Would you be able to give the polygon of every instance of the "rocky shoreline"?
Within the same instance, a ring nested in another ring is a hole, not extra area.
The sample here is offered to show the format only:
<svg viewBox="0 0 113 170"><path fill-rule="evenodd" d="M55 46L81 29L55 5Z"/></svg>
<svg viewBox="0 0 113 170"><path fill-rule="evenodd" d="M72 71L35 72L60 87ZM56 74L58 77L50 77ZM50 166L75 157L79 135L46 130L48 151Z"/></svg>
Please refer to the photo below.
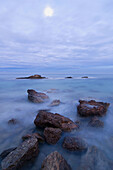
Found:
<svg viewBox="0 0 113 170"><path fill-rule="evenodd" d="M42 143L46 142L50 145L54 145L59 142L60 138L62 138L62 133L71 132L71 131L75 131L77 132L80 126L80 122L76 120L75 122L74 122L68 118L61 115L57 113L53 113L49 111L45 110L40 110L36 116L34 123L36 127L37 128L41 128L43 132L43 136L39 134L37 130L36 129L36 133L28 134L22 136L22 141L19 146L3 151L0 156L2 161L1 162L1 166L2 170L15 170L19 169L24 166L26 162L36 158L38 156L40 148L39 145L40 141ZM112 170L113 168L112 169L113 162L108 160L104 154L97 147L93 146L88 146L88 145L85 140L78 136L74 136L72 135L70 136L66 134L66 135L67 136L63 137L62 147L70 152L79 152L82 154L83 151L85 151L85 155L82 157L80 165L78 169L79 170L89 170L89 169L93 170L97 169L98 170L108 170L106 169ZM89 117L91 118L89 122L88 121L88 126L99 128L104 126L104 122L100 121L98 117L100 117L105 116L105 115L110 104L108 103L100 102L93 100L87 101L83 100L79 100L79 103L77 107L77 111L79 116L84 118ZM62 155L57 151L53 151L55 152L50 153L43 161L41 168L43 170L71 170L71 165L69 165ZM49 100L49 96L44 93L40 92L36 92L36 91L32 89L28 89L27 91L28 95L28 100L36 104L44 102L47 100ZM14 126L19 121L13 118L7 122L9 123L7 124L12 124ZM49 105L56 106L60 104L60 100L55 100ZM96 164L93 162L96 161ZM101 161L101 166L100 164Z"/></svg>

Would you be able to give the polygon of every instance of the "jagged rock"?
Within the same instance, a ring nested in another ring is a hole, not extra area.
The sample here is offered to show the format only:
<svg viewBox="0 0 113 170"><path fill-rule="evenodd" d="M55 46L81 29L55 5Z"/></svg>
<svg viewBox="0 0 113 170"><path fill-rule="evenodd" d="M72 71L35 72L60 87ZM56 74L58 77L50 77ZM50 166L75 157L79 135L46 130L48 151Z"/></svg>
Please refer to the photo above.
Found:
<svg viewBox="0 0 113 170"><path fill-rule="evenodd" d="M49 97L44 93L36 92L36 91L32 89L28 89L27 91L28 95L28 99L33 102L35 103L39 103L44 102L44 99L48 99Z"/></svg>
<svg viewBox="0 0 113 170"><path fill-rule="evenodd" d="M69 166L67 162L64 158L63 158L61 154L56 151L54 152L53 152L46 157L42 164L41 170L71 170L70 164Z"/></svg>
<svg viewBox="0 0 113 170"><path fill-rule="evenodd" d="M26 161L30 160L34 157L37 156L38 152L39 152L38 147L38 140L35 138L28 138L30 139L26 140L21 144L13 151L8 154L7 157L4 158L1 163L2 170L16 170L20 168Z"/></svg>
<svg viewBox="0 0 113 170"><path fill-rule="evenodd" d="M88 124L89 126L96 127L103 127L104 126L104 122L103 122L100 120L95 116L95 118L94 116Z"/></svg>
<svg viewBox="0 0 113 170"><path fill-rule="evenodd" d="M67 136L69 137L65 137L63 143L63 148L64 148L71 151L82 151L87 149L87 145L85 141L83 139L76 137L71 137Z"/></svg>
<svg viewBox="0 0 113 170"><path fill-rule="evenodd" d="M32 134L28 134L22 137L23 140L26 140L33 137L37 138L39 142L44 142L44 138L38 133L34 133Z"/></svg>
<svg viewBox="0 0 113 170"><path fill-rule="evenodd" d="M82 76L84 77L80 77L83 78L88 78L88 76Z"/></svg>
<svg viewBox="0 0 113 170"><path fill-rule="evenodd" d="M80 167L76 170L113 170L113 162L107 159L107 158L102 151L100 151L97 147L93 146L91 148L90 146L86 154L82 157Z"/></svg>
<svg viewBox="0 0 113 170"><path fill-rule="evenodd" d="M11 124L14 125L18 123L18 120L13 118L7 122L9 123L7 124Z"/></svg>
<svg viewBox="0 0 113 170"><path fill-rule="evenodd" d="M49 105L52 106L56 106L60 105L61 101L60 103L60 100L53 100L51 104Z"/></svg>
<svg viewBox="0 0 113 170"><path fill-rule="evenodd" d="M2 160L11 152L17 148L18 147L13 147L15 148L10 148L6 150L3 151L0 155L0 156Z"/></svg>
<svg viewBox="0 0 113 170"><path fill-rule="evenodd" d="M53 113L41 110L37 115L34 121L34 122L37 127L41 127L45 128L46 127L50 127L59 128L64 131L70 131L78 128L78 126L72 121L68 118L65 117L61 115L56 113L54 115Z"/></svg>
<svg viewBox="0 0 113 170"><path fill-rule="evenodd" d="M94 100L87 101L83 100L79 100L80 103L77 107L78 112L80 116L86 117L91 116L101 116L105 115L110 104L108 103L101 102L97 102Z"/></svg>
<svg viewBox="0 0 113 170"><path fill-rule="evenodd" d="M56 128L46 127L44 130L44 136L46 140L47 143L52 144L56 144L60 138L61 136L62 130L58 128Z"/></svg>
<svg viewBox="0 0 113 170"><path fill-rule="evenodd" d="M31 75L33 76L25 77L19 77L15 79L45 79L47 77L43 77L40 75Z"/></svg>

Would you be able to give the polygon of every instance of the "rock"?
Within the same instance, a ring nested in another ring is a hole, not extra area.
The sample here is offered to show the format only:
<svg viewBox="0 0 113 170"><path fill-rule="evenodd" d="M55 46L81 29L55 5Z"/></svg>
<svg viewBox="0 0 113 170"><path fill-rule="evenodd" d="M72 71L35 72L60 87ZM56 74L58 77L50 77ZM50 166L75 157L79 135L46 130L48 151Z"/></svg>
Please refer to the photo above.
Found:
<svg viewBox="0 0 113 170"><path fill-rule="evenodd" d="M104 126L104 122L103 122L100 120L95 116L95 118L94 116L88 124L89 126L96 127L103 127Z"/></svg>
<svg viewBox="0 0 113 170"><path fill-rule="evenodd" d="M7 124L13 124L14 125L18 123L18 120L13 118L7 122L9 123Z"/></svg>
<svg viewBox="0 0 113 170"><path fill-rule="evenodd" d="M56 128L46 127L44 130L44 136L46 140L47 143L52 144L56 144L60 138L61 136L62 130L58 128Z"/></svg>
<svg viewBox="0 0 113 170"><path fill-rule="evenodd" d="M102 151L100 151L97 147L93 146L91 148L90 146L86 154L82 157L80 167L76 170L113 170L113 162L112 162L109 160L107 158Z"/></svg>
<svg viewBox="0 0 113 170"><path fill-rule="evenodd" d="M2 170L16 170L23 166L23 164L27 161L31 160L33 157L37 156L38 152L39 152L38 147L38 140L35 138L28 138L30 139L26 140L19 146L13 151L8 154L7 157L4 158L1 163Z"/></svg>
<svg viewBox="0 0 113 170"><path fill-rule="evenodd" d="M82 76L84 77L80 77L83 78L88 78L88 76Z"/></svg>
<svg viewBox="0 0 113 170"><path fill-rule="evenodd" d="M31 75L33 76L25 77L20 77L15 79L45 79L47 77L43 77L40 75Z"/></svg>
<svg viewBox="0 0 113 170"><path fill-rule="evenodd" d="M41 170L71 170L70 164L69 166L67 162L64 158L63 158L61 154L56 151L54 152L53 152L46 157L42 164Z"/></svg>
<svg viewBox="0 0 113 170"><path fill-rule="evenodd" d="M53 100L51 104L49 105L52 106L58 106L60 104L60 100Z"/></svg>
<svg viewBox="0 0 113 170"><path fill-rule="evenodd" d="M35 125L38 127L44 127L42 128L48 127L59 128L64 131L70 131L78 128L77 124L76 126L75 123L68 118L65 117L61 115L56 113L54 115L53 113L41 110L37 115L34 121Z"/></svg>
<svg viewBox="0 0 113 170"><path fill-rule="evenodd" d="M87 145L83 139L76 137L71 137L67 136L69 137L65 137L63 143L63 148L64 148L71 151L82 151L87 149Z"/></svg>
<svg viewBox="0 0 113 170"><path fill-rule="evenodd" d="M73 77L69 76L64 78L69 78L69 79Z"/></svg>
<svg viewBox="0 0 113 170"><path fill-rule="evenodd" d="M32 89L28 89L27 91L28 95L28 98L31 102L38 103L44 102L44 99L48 99L49 97L44 93L36 92L36 91Z"/></svg>
<svg viewBox="0 0 113 170"><path fill-rule="evenodd" d="M28 140L26 139L33 138L34 137L38 139L38 141L43 143L44 142L44 138L38 133L34 133L32 134L28 134L22 137L23 140Z"/></svg>
<svg viewBox="0 0 113 170"><path fill-rule="evenodd" d="M78 101L81 103L77 106L77 109L80 116L86 117L91 116L101 116L105 115L110 104L108 103L101 102L97 102L94 100L87 101L83 100Z"/></svg>
<svg viewBox="0 0 113 170"><path fill-rule="evenodd" d="M18 147L13 147L15 148L11 148L3 151L0 155L0 156L2 160L11 152L17 148Z"/></svg>

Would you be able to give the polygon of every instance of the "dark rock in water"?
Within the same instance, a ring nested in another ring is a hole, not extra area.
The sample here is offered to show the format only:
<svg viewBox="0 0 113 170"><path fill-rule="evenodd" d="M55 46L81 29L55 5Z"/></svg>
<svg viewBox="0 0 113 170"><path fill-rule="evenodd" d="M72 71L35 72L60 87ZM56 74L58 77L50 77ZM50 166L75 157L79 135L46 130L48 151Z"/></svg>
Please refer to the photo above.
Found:
<svg viewBox="0 0 113 170"><path fill-rule="evenodd" d="M44 130L44 136L46 140L47 143L52 144L56 144L60 138L61 136L62 130L58 128L56 128L46 127Z"/></svg>
<svg viewBox="0 0 113 170"><path fill-rule="evenodd" d="M65 137L63 143L63 148L64 148L71 151L82 151L87 149L87 145L83 139L77 137L73 137L67 136L69 137Z"/></svg>
<svg viewBox="0 0 113 170"><path fill-rule="evenodd" d="M97 102L94 100L87 101L83 100L78 101L81 103L77 106L77 109L80 116L86 117L91 116L101 116L105 115L110 104L108 103L101 102Z"/></svg>
<svg viewBox="0 0 113 170"><path fill-rule="evenodd" d="M52 106L56 106L60 105L61 101L60 103L60 100L53 100L51 104L49 105Z"/></svg>
<svg viewBox="0 0 113 170"><path fill-rule="evenodd" d="M82 157L80 167L76 170L113 170L113 162L107 159L107 158L102 151L100 151L97 147L93 146L91 148L90 146L86 154Z"/></svg>
<svg viewBox="0 0 113 170"><path fill-rule="evenodd" d="M35 103L39 103L44 102L44 99L48 99L49 97L44 93L36 92L36 91L32 89L28 89L27 91L28 95L28 99L33 102Z"/></svg>
<svg viewBox="0 0 113 170"><path fill-rule="evenodd" d="M103 122L100 120L95 116L95 118L94 116L88 124L89 126L96 127L103 127L104 126L104 122Z"/></svg>
<svg viewBox="0 0 113 170"><path fill-rule="evenodd" d="M69 78L69 79L73 77L69 76L64 78Z"/></svg>
<svg viewBox="0 0 113 170"><path fill-rule="evenodd" d="M40 110L36 117L34 121L35 125L38 127L44 127L42 128L49 127L59 128L64 131L70 131L78 128L77 124L76 126L75 123L68 118L65 117L61 115L56 113L54 114L50 112L44 111L42 110L41 112Z"/></svg>
<svg viewBox="0 0 113 170"><path fill-rule="evenodd" d="M22 137L23 140L28 140L26 139L33 138L34 137L38 139L38 141L43 143L45 141L43 137L38 133L34 133L32 134L28 134Z"/></svg>
<svg viewBox="0 0 113 170"><path fill-rule="evenodd" d="M11 148L3 151L0 155L1 159L3 160L10 152L14 151L17 147L13 147L15 148Z"/></svg>
<svg viewBox="0 0 113 170"><path fill-rule="evenodd" d="M8 154L7 157L4 158L1 163L2 170L16 170L23 166L23 164L27 161L31 160L33 157L37 156L38 152L39 152L38 147L38 140L35 138L28 138L30 139L26 140L19 146L13 151Z"/></svg>
<svg viewBox="0 0 113 170"><path fill-rule="evenodd" d="M8 123L9 124L13 124L14 125L18 123L18 120L13 118L14 119L9 120Z"/></svg>
<svg viewBox="0 0 113 170"><path fill-rule="evenodd" d="M82 76L84 77L80 77L83 78L88 78L88 76Z"/></svg>
<svg viewBox="0 0 113 170"><path fill-rule="evenodd" d="M56 151L54 152L53 152L46 157L42 164L41 170L71 170L70 164L69 166L67 162L64 158L63 158L61 154Z"/></svg>
<svg viewBox="0 0 113 170"><path fill-rule="evenodd" d="M45 79L47 77L43 77L40 75L31 75L33 76L25 77L20 77L15 79Z"/></svg>

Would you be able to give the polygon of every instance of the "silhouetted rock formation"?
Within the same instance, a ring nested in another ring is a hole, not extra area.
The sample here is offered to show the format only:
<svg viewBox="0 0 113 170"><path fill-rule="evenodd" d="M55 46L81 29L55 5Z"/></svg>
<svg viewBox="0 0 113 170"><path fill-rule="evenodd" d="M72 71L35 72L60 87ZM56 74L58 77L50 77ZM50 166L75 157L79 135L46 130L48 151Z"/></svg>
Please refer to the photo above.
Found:
<svg viewBox="0 0 113 170"><path fill-rule="evenodd" d="M43 77L40 75L31 75L33 76L25 77L19 77L15 79L45 79L47 77Z"/></svg>

